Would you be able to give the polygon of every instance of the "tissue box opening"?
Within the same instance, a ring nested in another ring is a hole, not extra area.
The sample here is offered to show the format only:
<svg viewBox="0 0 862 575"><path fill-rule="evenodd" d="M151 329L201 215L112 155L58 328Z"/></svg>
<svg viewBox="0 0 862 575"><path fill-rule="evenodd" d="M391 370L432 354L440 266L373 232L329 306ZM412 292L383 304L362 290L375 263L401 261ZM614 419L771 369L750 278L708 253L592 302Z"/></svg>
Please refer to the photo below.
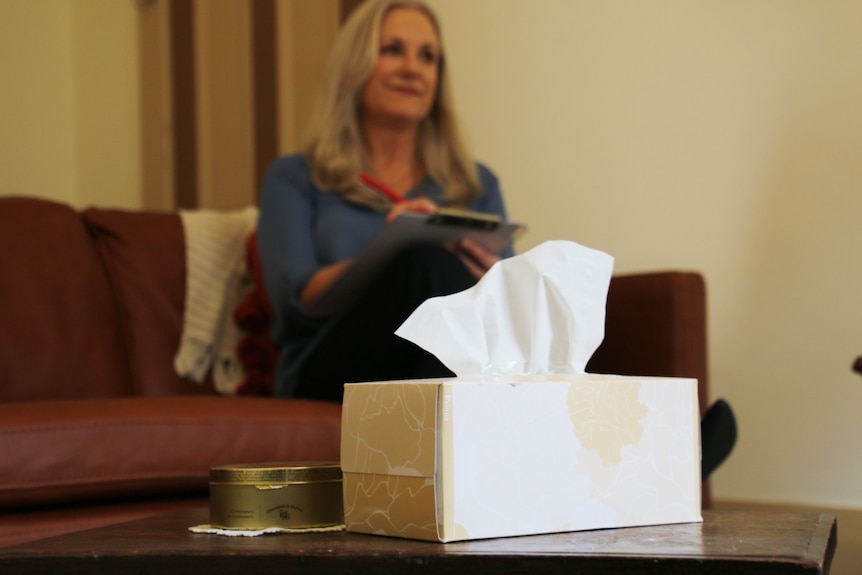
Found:
<svg viewBox="0 0 862 575"><path fill-rule="evenodd" d="M349 531L442 542L593 529L701 521L699 420L696 379L639 377L586 374L558 376L523 376L492 380L457 378L449 380L346 384L343 405L341 463L344 476L345 524Z"/></svg>

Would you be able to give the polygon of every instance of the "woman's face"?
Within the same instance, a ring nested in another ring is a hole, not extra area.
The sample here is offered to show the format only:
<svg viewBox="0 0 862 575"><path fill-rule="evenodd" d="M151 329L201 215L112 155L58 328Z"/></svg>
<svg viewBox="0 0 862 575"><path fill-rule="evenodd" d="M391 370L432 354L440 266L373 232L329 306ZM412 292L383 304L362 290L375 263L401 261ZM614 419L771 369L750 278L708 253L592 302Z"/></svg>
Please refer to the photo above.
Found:
<svg viewBox="0 0 862 575"><path fill-rule="evenodd" d="M381 23L379 52L375 68L362 90L361 97L361 110L365 120L390 125L418 125L430 112L437 90L440 53L439 39L431 22L423 12L410 8L397 8L388 12Z"/></svg>

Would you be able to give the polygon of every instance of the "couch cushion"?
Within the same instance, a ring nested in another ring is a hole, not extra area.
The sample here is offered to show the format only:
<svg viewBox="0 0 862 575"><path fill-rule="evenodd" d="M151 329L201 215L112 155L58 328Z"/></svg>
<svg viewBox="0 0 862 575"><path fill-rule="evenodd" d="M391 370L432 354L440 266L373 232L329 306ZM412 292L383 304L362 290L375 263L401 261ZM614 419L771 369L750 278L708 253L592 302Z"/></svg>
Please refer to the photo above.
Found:
<svg viewBox="0 0 862 575"><path fill-rule="evenodd" d="M0 402L66 398L129 395L131 391L129 366L111 290L95 244L83 225L77 212L67 205L35 198L8 197L0 199L0 267L0 304L2 323L0 330Z"/></svg>
<svg viewBox="0 0 862 575"><path fill-rule="evenodd" d="M174 358L178 349L182 328L186 283L184 235L179 214L168 212L125 211L91 208L84 211L82 217L98 241L118 302L133 373L134 390L137 395L214 394L212 383L199 385L178 376L174 367Z"/></svg>
<svg viewBox="0 0 862 575"><path fill-rule="evenodd" d="M287 399L207 396L203 397L148 397L0 404L0 510L73 502L103 501L132 496L137 499L156 496L206 494L210 466L245 462L339 460L341 404Z"/></svg>

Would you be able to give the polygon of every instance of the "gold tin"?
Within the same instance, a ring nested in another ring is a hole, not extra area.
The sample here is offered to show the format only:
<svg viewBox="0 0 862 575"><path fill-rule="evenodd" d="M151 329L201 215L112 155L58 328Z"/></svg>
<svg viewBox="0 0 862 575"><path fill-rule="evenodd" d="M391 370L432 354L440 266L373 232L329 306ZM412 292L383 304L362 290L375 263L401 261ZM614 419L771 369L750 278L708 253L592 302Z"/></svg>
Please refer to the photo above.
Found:
<svg viewBox="0 0 862 575"><path fill-rule="evenodd" d="M300 463L259 463L216 466L210 469L210 524L215 527L230 529L260 529L270 527L296 529L331 526L343 524L342 483L342 472L338 463L324 462L304 462Z"/></svg>

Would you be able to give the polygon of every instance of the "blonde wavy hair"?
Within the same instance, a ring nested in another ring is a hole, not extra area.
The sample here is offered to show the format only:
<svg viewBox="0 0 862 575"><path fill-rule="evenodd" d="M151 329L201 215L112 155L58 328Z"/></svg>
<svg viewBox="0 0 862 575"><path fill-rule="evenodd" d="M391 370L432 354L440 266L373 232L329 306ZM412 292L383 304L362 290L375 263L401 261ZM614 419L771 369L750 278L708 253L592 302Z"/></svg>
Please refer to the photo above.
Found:
<svg viewBox="0 0 862 575"><path fill-rule="evenodd" d="M303 151L312 169L313 182L321 189L334 191L353 201L367 203L357 184L360 173L368 169L368 160L359 126L359 108L362 89L374 70L379 52L381 23L388 12L397 8L409 8L421 11L431 22L441 42L437 92L430 113L422 122L419 129L418 154L427 175L445 190L444 200L456 205L465 205L480 194L481 190L474 162L463 142L457 122L446 68L439 22L433 11L422 0L369 0L355 10L338 34L327 68L321 93L309 122Z"/></svg>

